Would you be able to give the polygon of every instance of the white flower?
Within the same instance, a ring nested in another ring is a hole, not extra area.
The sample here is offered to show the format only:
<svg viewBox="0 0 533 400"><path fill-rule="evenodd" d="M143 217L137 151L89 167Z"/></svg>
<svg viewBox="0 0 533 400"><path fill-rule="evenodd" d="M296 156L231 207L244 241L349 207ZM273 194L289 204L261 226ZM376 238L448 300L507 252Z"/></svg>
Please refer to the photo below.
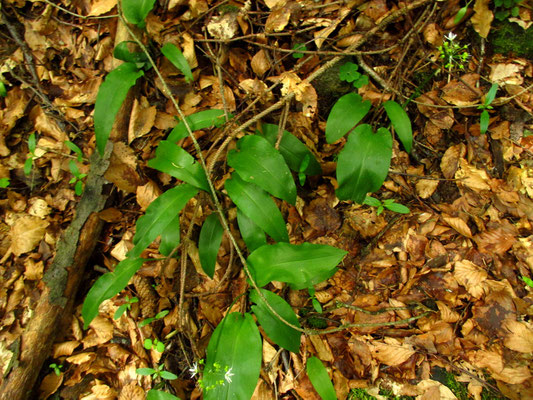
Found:
<svg viewBox="0 0 533 400"><path fill-rule="evenodd" d="M190 368L189 369L189 373L191 374L191 378L192 378L197 375L199 371L198 364L197 362L194 362L193 366Z"/></svg>
<svg viewBox="0 0 533 400"><path fill-rule="evenodd" d="M452 32L448 32L450 33L447 35L445 35L445 39L446 39L451 42L455 40L454 39L458 36Z"/></svg>
<svg viewBox="0 0 533 400"><path fill-rule="evenodd" d="M231 377L235 375L231 372L232 370L232 368L230 368L230 369L226 371L224 378L227 382L231 383L232 381Z"/></svg>

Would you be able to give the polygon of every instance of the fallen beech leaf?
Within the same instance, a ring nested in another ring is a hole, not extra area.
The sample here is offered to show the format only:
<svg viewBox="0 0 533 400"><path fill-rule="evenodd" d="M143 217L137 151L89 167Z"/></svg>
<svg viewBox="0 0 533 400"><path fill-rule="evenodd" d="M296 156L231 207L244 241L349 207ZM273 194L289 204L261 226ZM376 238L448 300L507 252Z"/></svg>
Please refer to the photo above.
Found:
<svg viewBox="0 0 533 400"><path fill-rule="evenodd" d="M36 216L25 215L16 220L14 224L11 228L11 250L17 257L32 250L36 247L43 238L47 227L49 223Z"/></svg>
<svg viewBox="0 0 533 400"><path fill-rule="evenodd" d="M455 176L456 179L460 180L459 185L465 186L475 191L490 190L490 186L488 182L489 178L487 174L484 170L478 169L468 164L468 162L464 159L459 159L459 169L456 171Z"/></svg>
<svg viewBox="0 0 533 400"><path fill-rule="evenodd" d="M39 387L39 399L46 399L54 393L56 392L63 382L64 374L56 375L56 372L51 372L43 378Z"/></svg>
<svg viewBox="0 0 533 400"><path fill-rule="evenodd" d="M271 68L271 64L266 56L266 52L262 49L261 49L252 57L251 64L252 69L257 76L261 77ZM242 81L241 84L242 86Z"/></svg>
<svg viewBox="0 0 533 400"><path fill-rule="evenodd" d="M524 322L520 322L513 319L508 319L503 322L503 328L508 332L504 340L504 345L508 348L515 351L523 353L533 353L533 328L531 325Z"/></svg>
<svg viewBox="0 0 533 400"><path fill-rule="evenodd" d="M96 353L92 352L82 352L84 353L79 353L75 355L66 358L66 361L70 363L80 365L87 362L92 361L96 359Z"/></svg>
<svg viewBox="0 0 533 400"><path fill-rule="evenodd" d="M53 356L54 358L58 358L64 356L71 356L73 352L80 344L80 342L76 340L72 340L74 341L68 341L60 343L54 345Z"/></svg>
<svg viewBox="0 0 533 400"><path fill-rule="evenodd" d="M90 16L99 16L106 13L110 11L116 6L117 2L117 0L93 0L91 3L91 7L89 13Z"/></svg>
<svg viewBox="0 0 533 400"><path fill-rule="evenodd" d="M207 25L207 29L210 35L217 39L222 40L228 40L234 37L238 30L238 24L236 18L238 14L230 12L220 16L216 16L211 19Z"/></svg>
<svg viewBox="0 0 533 400"><path fill-rule="evenodd" d="M521 72L525 67L516 63L498 63L496 64L490 64L491 71L489 77L490 81L495 82L500 84L521 85L523 82L523 78Z"/></svg>
<svg viewBox="0 0 533 400"><path fill-rule="evenodd" d="M128 132L128 144L132 142L132 141L149 133L154 125L157 111L155 106L150 106L146 97L142 97L140 101L136 99L134 101L130 118Z"/></svg>
<svg viewBox="0 0 533 400"><path fill-rule="evenodd" d="M421 179L415 184L417 194L423 199L426 199L433 195L439 184L439 180Z"/></svg>
<svg viewBox="0 0 533 400"><path fill-rule="evenodd" d="M373 343L370 347L372 353L376 359L383 363L387 365L394 366L399 365L403 363L409 359L412 355L416 353L411 347L406 344L400 344L400 341L394 339L390 339L391 344L381 343Z"/></svg>
<svg viewBox="0 0 533 400"><path fill-rule="evenodd" d="M430 379L426 379L419 382L416 386L423 394L417 396L415 400L457 400L457 398L451 390L446 386L440 382Z"/></svg>
<svg viewBox="0 0 533 400"><path fill-rule="evenodd" d="M494 17L492 12L489 7L490 0L476 0L473 8L474 14L471 19L473 25L476 32L483 38L487 38L490 31L492 21Z"/></svg>
<svg viewBox="0 0 533 400"><path fill-rule="evenodd" d="M527 365L513 368L510 367L506 367L502 370L498 372L492 372L491 376L495 379L511 384L519 384L523 383L531 378L531 374Z"/></svg>
<svg viewBox="0 0 533 400"><path fill-rule="evenodd" d="M470 229L466 222L462 219L458 217L452 217L443 215L442 218L446 223L456 231L464 236L469 237L467 238L472 238L472 234Z"/></svg>
<svg viewBox="0 0 533 400"><path fill-rule="evenodd" d="M442 99L449 103L460 106L472 105L478 102L482 94L480 90L475 87L479 79L479 74L466 74L461 77L461 80L453 80L442 88Z"/></svg>
<svg viewBox="0 0 533 400"><path fill-rule="evenodd" d="M484 292L484 282L488 276L487 272L470 261L466 260L455 262L455 266L453 274L458 283L466 288L469 293L475 298L480 298Z"/></svg>
<svg viewBox="0 0 533 400"><path fill-rule="evenodd" d="M291 16L291 8L285 6L277 8L270 12L265 25L265 30L267 33L280 32L285 28L289 21Z"/></svg>

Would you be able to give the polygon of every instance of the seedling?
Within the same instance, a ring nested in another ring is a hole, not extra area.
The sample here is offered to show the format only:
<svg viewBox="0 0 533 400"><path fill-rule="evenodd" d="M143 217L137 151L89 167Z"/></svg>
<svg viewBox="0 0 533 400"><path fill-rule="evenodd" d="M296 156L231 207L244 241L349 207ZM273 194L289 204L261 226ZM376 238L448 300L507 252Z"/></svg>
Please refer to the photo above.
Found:
<svg viewBox="0 0 533 400"><path fill-rule="evenodd" d="M357 71L359 69L358 65L351 62L348 62L340 67L339 76L340 80L352 83L354 87L358 89L368 84L369 80L367 75L364 75Z"/></svg>
<svg viewBox="0 0 533 400"><path fill-rule="evenodd" d="M299 59L303 57L304 55L305 54L298 51L308 51L306 50L308 50L305 44L301 43L298 43L294 45L292 49L293 50L297 51L297 52L292 53L292 57L296 59Z"/></svg>
<svg viewBox="0 0 533 400"><path fill-rule="evenodd" d="M316 291L313 287L309 288L308 287L308 292L311 298L313 307L316 312L318 313L322 313L323 311L323 309L320 303L317 299L315 295Z"/></svg>
<svg viewBox="0 0 533 400"><path fill-rule="evenodd" d="M407 214L410 212L409 208L401 204L396 203L394 199L387 199L383 201L367 195L363 203L363 204L375 207L377 207L377 215L379 215L383 212L385 208L391 211L396 212L402 214Z"/></svg>
<svg viewBox="0 0 533 400"><path fill-rule="evenodd" d="M163 353L165 349L165 344L157 339L151 340L153 339L148 338L144 340L144 348L147 350L151 350L152 348L159 352L159 353Z"/></svg>
<svg viewBox="0 0 533 400"><path fill-rule="evenodd" d="M132 304L136 303L140 300L136 297L129 298L129 296L126 296L125 299L126 302L118 307L114 315L114 319L117 320L124 314L124 312L131 310L131 308Z"/></svg>
<svg viewBox="0 0 533 400"><path fill-rule="evenodd" d="M83 162L83 154L80 148L74 143L70 141L66 141L64 142L67 147L76 154L78 163L79 162Z"/></svg>
<svg viewBox="0 0 533 400"><path fill-rule="evenodd" d="M139 323L139 326L140 328L145 326L149 324L155 320L158 320L165 317L169 312L169 310L164 310L156 314L156 316L145 319Z"/></svg>
<svg viewBox="0 0 533 400"><path fill-rule="evenodd" d="M306 176L305 171L306 171L308 167L310 162L310 158L309 154L306 154L302 160L302 161L299 167L298 173L298 177L300 185L302 186L305 184Z"/></svg>
<svg viewBox="0 0 533 400"><path fill-rule="evenodd" d="M69 165L70 172L72 173L73 177L69 182L69 184L74 184L75 190L75 194L79 196L83 193L83 179L88 175L84 173L81 173L78 167L76 162L74 160L70 160Z"/></svg>
<svg viewBox="0 0 533 400"><path fill-rule="evenodd" d="M494 108L490 105L494 100L498 89L498 85L494 82L489 90L489 91L485 97L485 102L477 108L483 110L480 117L480 134L486 134L488 127L490 118L488 110Z"/></svg>
<svg viewBox="0 0 533 400"><path fill-rule="evenodd" d="M60 364L53 363L48 366L54 371L54 373L58 376L60 376L62 371L60 370L64 367L62 366L64 365Z"/></svg>
<svg viewBox="0 0 533 400"><path fill-rule="evenodd" d="M531 288L533 288L533 280L525 276L522 276L522 279L526 284L528 286Z"/></svg>
<svg viewBox="0 0 533 400"><path fill-rule="evenodd" d="M8 178L0 178L0 188L4 188L8 187L10 183L10 179Z"/></svg>
<svg viewBox="0 0 533 400"><path fill-rule="evenodd" d="M494 0L495 10L494 17L500 21L502 21L510 17L519 17L519 9L518 5L523 1L521 0Z"/></svg>
<svg viewBox="0 0 533 400"><path fill-rule="evenodd" d="M159 378L167 380L174 380L178 378L177 375L174 374L168 371L164 370L164 365L160 365L155 368L138 368L135 372L139 375L147 376L151 376L154 380Z"/></svg>
<svg viewBox="0 0 533 400"><path fill-rule="evenodd" d="M467 1L466 5L459 10L454 19L454 24L458 24L463 18L465 16L469 6L472 1L473 0L468 0L470 1Z"/></svg>
<svg viewBox="0 0 533 400"><path fill-rule="evenodd" d="M30 175L33 165L33 161L39 157L35 154L36 148L36 138L35 133L31 133L28 139L28 145L29 153L27 158L24 164L24 172L26 176Z"/></svg>

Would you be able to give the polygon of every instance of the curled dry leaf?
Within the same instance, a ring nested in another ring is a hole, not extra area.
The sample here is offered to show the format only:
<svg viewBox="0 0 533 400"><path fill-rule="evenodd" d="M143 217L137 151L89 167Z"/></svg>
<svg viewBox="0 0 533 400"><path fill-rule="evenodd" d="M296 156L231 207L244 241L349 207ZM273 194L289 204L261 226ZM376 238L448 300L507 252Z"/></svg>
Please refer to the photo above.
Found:
<svg viewBox="0 0 533 400"><path fill-rule="evenodd" d="M265 26L265 30L267 33L280 32L285 28L289 21L291 16L291 8L284 6L275 9L270 13L267 19Z"/></svg>
<svg viewBox="0 0 533 400"><path fill-rule="evenodd" d="M443 214L442 218L447 224L460 234L469 238L472 238L472 234L470 229L466 222L462 219L458 217L452 217L444 215Z"/></svg>
<svg viewBox="0 0 533 400"><path fill-rule="evenodd" d="M468 162L464 159L459 159L459 168L455 174L455 178L459 180L458 184L465 186L475 191L490 190L489 179L490 179L487 174L484 170L478 169L468 164Z"/></svg>
<svg viewBox="0 0 533 400"><path fill-rule="evenodd" d="M479 74L467 74L462 76L460 80L453 80L446 85L442 90L442 99L451 104L463 106L476 104L480 99L482 94L480 90L475 87L479 79Z"/></svg>
<svg viewBox="0 0 533 400"><path fill-rule="evenodd" d="M484 282L488 276L487 272L470 261L466 260L455 262L455 266L453 274L457 282L461 285L465 287L469 294L478 299L484 294Z"/></svg>
<svg viewBox="0 0 533 400"><path fill-rule="evenodd" d="M476 32L483 38L487 38L491 27L491 23L494 18L493 14L489 7L490 0L476 0L473 7L474 13L471 19L473 25Z"/></svg>
<svg viewBox="0 0 533 400"><path fill-rule="evenodd" d="M415 186L418 196L422 198L422 199L426 199L433 195L439 184L439 180L427 179L419 179Z"/></svg>
<svg viewBox="0 0 533 400"><path fill-rule="evenodd" d="M116 6L117 2L117 0L93 0L91 3L91 7L89 13L90 16L99 16L106 13L110 11Z"/></svg>
<svg viewBox="0 0 533 400"><path fill-rule="evenodd" d="M128 131L128 143L131 143L132 141L149 133L154 125L156 117L157 111L155 106L150 106L147 99L143 96L140 100L135 99L133 104Z"/></svg>
<svg viewBox="0 0 533 400"><path fill-rule="evenodd" d="M302 82L300 78L294 72L285 72L280 77L283 86L280 92L284 95L294 91L296 100L303 104L302 114L310 119L315 115L317 108L317 100L318 100L316 92L313 86L307 82Z"/></svg>
<svg viewBox="0 0 533 400"><path fill-rule="evenodd" d="M504 345L508 348L515 351L523 353L533 353L533 327L529 324L525 322L520 322L513 319L508 319L503 322L503 328L508 332L504 340Z"/></svg>
<svg viewBox="0 0 533 400"><path fill-rule="evenodd" d="M47 227L48 227L49 223L36 216L25 215L17 219L12 227L10 232L11 238L11 250L17 257L32 250L36 247L43 238Z"/></svg>
<svg viewBox="0 0 533 400"><path fill-rule="evenodd" d="M237 15L236 13L231 13L231 12L220 16L216 16L211 19L207 25L207 29L210 35L217 39L222 40L228 40L232 38L236 35L238 30Z"/></svg>
<svg viewBox="0 0 533 400"><path fill-rule="evenodd" d="M257 76L260 77L264 75L271 67L271 65L267 57L264 49L261 49L252 57L251 64L252 69Z"/></svg>
<svg viewBox="0 0 533 400"><path fill-rule="evenodd" d="M409 359L412 355L416 353L408 344L403 344L398 340L390 338L384 339L390 343L381 343L377 342L370 345L371 351L374 357L379 361L384 364L392 366L400 365Z"/></svg>

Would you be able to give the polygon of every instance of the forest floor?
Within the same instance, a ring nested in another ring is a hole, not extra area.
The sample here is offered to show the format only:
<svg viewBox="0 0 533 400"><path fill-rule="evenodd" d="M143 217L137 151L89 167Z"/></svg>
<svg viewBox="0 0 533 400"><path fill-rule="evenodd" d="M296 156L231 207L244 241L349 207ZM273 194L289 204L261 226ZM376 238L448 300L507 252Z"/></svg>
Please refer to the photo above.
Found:
<svg viewBox="0 0 533 400"><path fill-rule="evenodd" d="M173 95L169 94L153 68L148 68L128 93L111 133L113 149L104 178L105 205L89 204L100 220L89 234L96 247L84 252L75 217L80 212L80 199L89 197L95 181L84 176L96 168L91 155L96 152L94 113L98 91L107 74L123 62L113 57L114 46L134 38L120 18L116 0L2 0L0 46L0 131L0 364L2 368L0 399L17 385L13 374L25 368L24 356L32 360L33 399L142 399L154 385L184 400L203 397L197 376L190 376L194 364L205 357L210 336L227 313L249 311L247 276L227 234L222 239L212 280L203 270L198 248L201 225L214 208L207 193L194 197L184 207L179 220L181 243L170 257L163 257L158 239L141 253L147 260L122 292L100 304L99 313L85 330L81 309L93 282L122 262L133 247L136 224L151 202L180 181L147 165L179 118L172 95L185 116L214 108L234 117L227 124L194 132L205 159L214 166L210 174L237 243L245 252L238 228L236 207L222 191L233 169L224 160L239 138L273 124L291 133L311 150L323 172L298 184L296 204L278 201L292 245L307 242L333 246L348 252L333 277L315 286L315 294L276 281L266 286L288 302L306 330L350 326L324 335L301 335L300 353L284 351L261 330L263 363L253 399L320 399L305 371L306 360L315 355L326 367L338 399L356 398L479 399L532 399L533 309L533 42L531 5L477 0L469 3L463 18L456 17L467 2L422 0L264 1L159 0L147 15L145 28L129 27L146 46ZM376 129L388 123L381 103L392 99L406 108L414 134L410 154L395 135L387 179L373 197L381 201L392 200L409 208L405 214L337 198L336 156L347 142L345 137L328 144L325 133L329 113L337 100L352 91L373 105L363 121ZM68 277L80 271L51 329L51 342L31 347L24 334L39 315L37 303L49 293L50 272L59 247L66 244L73 250ZM192 82L159 53L167 42L181 49L192 71ZM358 89L340 78L342 65L352 62L369 81ZM159 366L178 377L163 384L153 377L137 374L137 369ZM179 145L196 157L194 143L187 137ZM483 110L489 113L488 128L483 134ZM498 84L493 98L487 95L493 84ZM296 94L289 101L281 102L291 90Z"/></svg>

